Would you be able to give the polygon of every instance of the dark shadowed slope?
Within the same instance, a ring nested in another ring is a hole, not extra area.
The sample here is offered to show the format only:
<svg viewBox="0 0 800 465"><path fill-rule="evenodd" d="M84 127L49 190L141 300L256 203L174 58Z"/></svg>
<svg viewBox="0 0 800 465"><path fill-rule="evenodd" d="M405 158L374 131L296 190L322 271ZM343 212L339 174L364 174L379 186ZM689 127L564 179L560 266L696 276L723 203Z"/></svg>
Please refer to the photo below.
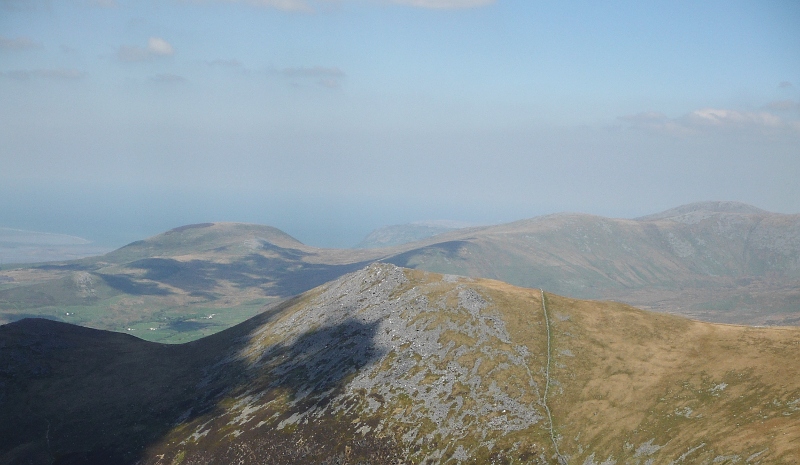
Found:
<svg viewBox="0 0 800 465"><path fill-rule="evenodd" d="M557 463L557 449L567 463L796 463L800 458L800 369L794 361L800 342L799 328L753 328L709 324L638 310L616 303L579 301L525 289L495 281L458 278L376 264L292 299L236 327L189 344L164 346L126 336L38 320L27 320L0 327L0 403L0 463L137 463L156 464L257 463L289 464L298 463Z"/></svg>

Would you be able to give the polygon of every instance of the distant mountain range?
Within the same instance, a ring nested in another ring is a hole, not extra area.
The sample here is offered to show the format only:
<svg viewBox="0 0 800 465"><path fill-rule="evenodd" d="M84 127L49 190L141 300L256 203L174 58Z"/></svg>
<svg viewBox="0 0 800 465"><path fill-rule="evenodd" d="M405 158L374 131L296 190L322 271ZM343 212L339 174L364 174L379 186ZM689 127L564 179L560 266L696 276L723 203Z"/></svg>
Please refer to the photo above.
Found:
<svg viewBox="0 0 800 465"><path fill-rule="evenodd" d="M569 296L619 300L641 307L676 313L711 321L757 324L795 324L800 322L800 216L770 213L748 205L734 202L704 202L687 205L658 214L632 220L606 218L583 214L556 214L502 225L456 231L439 235L384 260L398 265L440 272L492 278L527 287L541 287Z"/></svg>
<svg viewBox="0 0 800 465"><path fill-rule="evenodd" d="M307 246L273 227L230 223L208 223L181 227L97 257L0 271L0 321L6 322L29 316L41 316L98 328L130 332L142 338L166 342L181 342L219 331L258 313L265 305L297 294L378 261L409 268L476 277L484 277L579 298L608 299L703 320L758 325L792 325L800 322L800 215L775 214L736 202L704 202L684 206L658 214L636 219L614 219L582 214L555 214L502 225L456 229L410 243L374 249L321 249Z"/></svg>
<svg viewBox="0 0 800 465"><path fill-rule="evenodd" d="M268 306L256 317L213 335L187 344L163 345L120 334L40 319L27 319L0 326L0 464L357 464L446 463L603 464L698 463L796 464L800 461L800 366L795 361L800 344L800 328L760 328L713 324L639 310L620 303L577 300L496 281L435 274L376 262L290 299ZM203 247L207 258L217 253L206 233L234 247L222 231L257 232L273 243L236 242L236 246L282 257L293 249L297 263L309 263L300 246L276 230L218 225L189 228L133 245L105 259L106 267L120 266L120 277L133 268L130 259L169 243L185 252ZM536 229L520 223L506 229L534 231L545 223L553 230L572 225L576 235L564 241L600 247L575 228L597 221L620 233L616 221L567 215L536 220ZM164 273L161 282L142 276L130 282L176 292L182 282L162 268L147 268L142 273ZM102 275L111 271L91 271L92 280ZM111 265L114 256L126 265Z"/></svg>

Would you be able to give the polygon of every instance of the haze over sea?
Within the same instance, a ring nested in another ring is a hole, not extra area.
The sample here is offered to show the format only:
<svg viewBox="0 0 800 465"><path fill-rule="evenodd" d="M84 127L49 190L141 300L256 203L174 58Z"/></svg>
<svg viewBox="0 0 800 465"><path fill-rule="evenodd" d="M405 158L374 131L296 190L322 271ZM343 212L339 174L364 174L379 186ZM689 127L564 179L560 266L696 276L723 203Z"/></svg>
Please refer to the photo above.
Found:
<svg viewBox="0 0 800 465"><path fill-rule="evenodd" d="M610 4L582 1L550 3L501 0L264 0L250 1L0 0L0 227L72 234L112 248L191 222L232 221L270 224L313 246L351 247L377 226L443 218L475 224L499 223L560 211L578 211L607 216L634 217L701 200L738 200L775 212L797 213L800 187L800 3L727 1L648 3L625 1Z"/></svg>

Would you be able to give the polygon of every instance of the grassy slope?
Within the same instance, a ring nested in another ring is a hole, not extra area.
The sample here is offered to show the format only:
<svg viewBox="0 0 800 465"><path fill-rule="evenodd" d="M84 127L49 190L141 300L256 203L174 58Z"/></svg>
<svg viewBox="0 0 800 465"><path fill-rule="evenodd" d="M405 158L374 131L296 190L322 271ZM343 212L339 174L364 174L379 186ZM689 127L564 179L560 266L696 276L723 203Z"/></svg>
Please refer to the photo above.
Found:
<svg viewBox="0 0 800 465"><path fill-rule="evenodd" d="M394 463L398 458L411 463L555 463L543 398L547 360L547 335L540 291L488 280L472 280L376 265L294 298L241 325L186 345L163 346L120 335L50 323L22 322L0 328L2 454L0 464L33 457L57 457L119 457L151 463L220 463L268 461L272 463L320 463L338 458L342 463ZM646 312L617 303L574 300L547 293L552 340L549 403L559 450L570 463L796 463L800 457L800 369L794 359L800 344L800 328L752 328L695 322L678 317Z"/></svg>
<svg viewBox="0 0 800 465"><path fill-rule="evenodd" d="M800 280L800 215L783 215L753 212L718 213L701 211L687 217L660 218L644 221L603 218L589 215L569 214L553 215L496 226L463 230L444 234L386 260L400 266L495 279L526 287L542 287L551 291L581 298L600 298L624 301L642 307L677 313L710 321L756 324L793 324L800 320L798 284Z"/></svg>
<svg viewBox="0 0 800 465"><path fill-rule="evenodd" d="M702 323L672 316L649 313L618 304L580 301L549 295L548 302L553 312L555 378L558 382L557 394L552 397L557 429L562 438L562 449L585 459L587 451L594 452L597 463L608 457L629 457L641 444L651 444L640 456L667 457L673 460L683 456L685 463L734 462L752 457L764 463L794 463L800 460L800 429L797 424L800 411L800 367L795 360L800 347L800 331L794 328L760 328Z"/></svg>
<svg viewBox="0 0 800 465"><path fill-rule="evenodd" d="M800 215L747 215L713 216L693 224L664 220L646 222L575 214L560 214L478 229L453 232L439 236L439 246L431 244L430 249L439 250L440 261L451 260L451 265L469 273L479 273L487 277L493 274L504 275L506 282L530 281L556 273L554 283L558 286L582 293L600 292L617 288L681 284L703 276L710 278L717 276L759 276L770 273L796 278L800 277L797 261L800 254ZM408 251L403 258L412 258Z"/></svg>

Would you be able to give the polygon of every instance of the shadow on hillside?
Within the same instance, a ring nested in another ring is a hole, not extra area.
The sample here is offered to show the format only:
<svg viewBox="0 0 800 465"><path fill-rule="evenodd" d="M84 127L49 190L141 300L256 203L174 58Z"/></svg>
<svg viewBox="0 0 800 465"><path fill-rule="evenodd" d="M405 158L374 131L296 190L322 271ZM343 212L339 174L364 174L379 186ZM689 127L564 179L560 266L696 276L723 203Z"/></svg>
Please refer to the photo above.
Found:
<svg viewBox="0 0 800 465"><path fill-rule="evenodd" d="M439 257L450 260L456 260L461 258L460 254L471 246L471 242L464 240L456 240L438 243L401 253L381 260L381 261L403 267L415 267L413 262L423 257Z"/></svg>
<svg viewBox="0 0 800 465"><path fill-rule="evenodd" d="M254 380L254 386L271 389L288 389L293 400L297 401L302 398L315 398L322 394L331 392L347 376L355 373L370 363L385 355L384 351L375 346L374 341L378 323L367 324L352 318L337 324L321 328L303 335L289 345L279 345L265 353L261 363L257 364L250 375L259 378Z"/></svg>
<svg viewBox="0 0 800 465"><path fill-rule="evenodd" d="M125 276L94 273L98 276L110 287L116 290L133 295L155 295L162 296L171 294L170 290L161 288L155 283L140 282Z"/></svg>
<svg viewBox="0 0 800 465"><path fill-rule="evenodd" d="M393 463L400 458L399 450L391 439L357 433L356 427L367 419L349 408L360 402L358 397L349 399L347 411L333 411L327 408L332 399L342 393L347 382L362 369L386 354L374 344L378 323L366 323L356 319L349 319L307 332L285 344L279 344L265 349L260 358L243 365L241 361L233 362L219 368L205 386L206 391L196 410L186 419L187 426L179 437L163 437L160 445L139 463L155 465L159 462L152 457L162 454L167 457L182 453L186 463L236 463L243 449L248 451L247 463L295 464L300 463ZM197 446L173 446L189 432L203 430L203 437ZM230 409L235 400L240 407ZM314 416L305 416L312 411L316 412ZM270 426L256 427L264 422Z"/></svg>
<svg viewBox="0 0 800 465"><path fill-rule="evenodd" d="M166 258L147 258L130 263L128 267L145 271L144 278L170 285L188 292L212 292L220 280L229 281L239 288L261 287L273 295L284 297L296 295L344 275L362 268L371 262L364 262L342 265L311 264L301 261L302 255L294 255L294 249L282 249L272 246L283 251L278 257L268 257L258 254L251 254L230 263L219 263L203 260L180 261Z"/></svg>
<svg viewBox="0 0 800 465"><path fill-rule="evenodd" d="M200 420L222 427L231 419L219 401L254 391L267 398L284 395L296 401L295 410L326 403L352 374L383 355L374 343L376 325L354 320L346 320L300 336L290 344L267 347L259 363L253 365L231 355L240 353L250 341L250 332L279 315L287 302L235 327L198 341L172 346L148 342L123 334L89 329L67 324L36 319L23 320L0 327L0 463L101 464L141 464L147 450L162 441L178 423ZM248 430L236 442L246 441L252 449L261 451L261 459L277 463L291 463L296 459L272 460L277 456L297 457L297 447L275 432L262 430L257 434ZM335 438L340 424L324 426L327 436L308 439L317 454L332 453L344 446ZM227 463L235 458L226 447L233 437L219 436L216 450L203 450L202 454L213 456L212 462Z"/></svg>
<svg viewBox="0 0 800 465"><path fill-rule="evenodd" d="M91 270L92 268L79 262L77 260L64 263L66 262L47 263L40 265L30 266L34 269L45 270L68 271L84 271Z"/></svg>

